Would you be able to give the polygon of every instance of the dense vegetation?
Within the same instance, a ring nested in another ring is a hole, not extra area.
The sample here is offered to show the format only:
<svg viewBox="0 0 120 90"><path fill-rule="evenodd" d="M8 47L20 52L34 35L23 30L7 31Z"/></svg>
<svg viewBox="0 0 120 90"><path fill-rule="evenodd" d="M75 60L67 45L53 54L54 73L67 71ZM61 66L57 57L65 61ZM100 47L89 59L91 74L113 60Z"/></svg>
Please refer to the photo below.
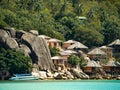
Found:
<svg viewBox="0 0 120 90"><path fill-rule="evenodd" d="M68 57L68 62L71 66L72 67L76 67L77 65L81 67L82 69L87 63L84 59L83 57L79 57L76 55L70 55L69 59Z"/></svg>
<svg viewBox="0 0 120 90"><path fill-rule="evenodd" d="M80 59L78 56L74 55L70 55L69 59L68 57L68 62L72 67L76 67L77 64L78 66Z"/></svg>
<svg viewBox="0 0 120 90"><path fill-rule="evenodd" d="M23 54L21 52L14 50L9 49L11 50L5 50L7 49L0 48L0 78L3 79L9 76L10 75L22 73L27 73L31 72L32 64L32 60L28 57L27 57Z"/></svg>
<svg viewBox="0 0 120 90"><path fill-rule="evenodd" d="M120 1L118 0L0 0L0 26L1 28L6 27L14 27L17 29L22 29L28 31L31 29L35 29L39 31L40 34L45 34L49 36L57 38L63 40L73 39L81 42L86 45L90 47L95 46L97 46L110 43L112 41L118 38L120 39Z"/></svg>

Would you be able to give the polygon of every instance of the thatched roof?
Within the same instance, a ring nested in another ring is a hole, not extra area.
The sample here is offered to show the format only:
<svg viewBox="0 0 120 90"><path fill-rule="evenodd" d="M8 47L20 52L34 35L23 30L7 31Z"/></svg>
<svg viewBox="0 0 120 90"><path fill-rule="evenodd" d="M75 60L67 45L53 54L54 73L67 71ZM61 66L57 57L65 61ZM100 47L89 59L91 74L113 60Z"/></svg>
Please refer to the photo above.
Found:
<svg viewBox="0 0 120 90"><path fill-rule="evenodd" d="M76 42L76 43L68 47L67 49L76 49L74 48L80 49L78 48L84 49L88 49L88 47L79 42Z"/></svg>
<svg viewBox="0 0 120 90"><path fill-rule="evenodd" d="M88 61L87 65L84 67L101 67L101 65L95 61L93 59L92 61Z"/></svg>
<svg viewBox="0 0 120 90"><path fill-rule="evenodd" d="M53 38L51 39L49 39L48 42L61 42L63 41Z"/></svg>
<svg viewBox="0 0 120 90"><path fill-rule="evenodd" d="M108 46L119 45L120 45L120 39L116 39L116 40L109 44Z"/></svg>
<svg viewBox="0 0 120 90"><path fill-rule="evenodd" d="M74 43L78 42L73 40L69 40L65 42L63 43Z"/></svg>
<svg viewBox="0 0 120 90"><path fill-rule="evenodd" d="M63 57L59 56L55 56L50 58L53 60L54 59L55 60L66 59Z"/></svg>
<svg viewBox="0 0 120 90"><path fill-rule="evenodd" d="M112 60L110 61L105 65L103 66L115 67L120 67L120 63Z"/></svg>
<svg viewBox="0 0 120 90"><path fill-rule="evenodd" d="M106 53L99 48L96 48L94 49L89 52L88 53L88 54L99 55L105 55Z"/></svg>
<svg viewBox="0 0 120 90"><path fill-rule="evenodd" d="M66 50L58 53L60 53L60 55L67 55L76 54L78 52L71 50Z"/></svg>
<svg viewBox="0 0 120 90"><path fill-rule="evenodd" d="M103 46L101 46L100 49L113 49L111 47Z"/></svg>

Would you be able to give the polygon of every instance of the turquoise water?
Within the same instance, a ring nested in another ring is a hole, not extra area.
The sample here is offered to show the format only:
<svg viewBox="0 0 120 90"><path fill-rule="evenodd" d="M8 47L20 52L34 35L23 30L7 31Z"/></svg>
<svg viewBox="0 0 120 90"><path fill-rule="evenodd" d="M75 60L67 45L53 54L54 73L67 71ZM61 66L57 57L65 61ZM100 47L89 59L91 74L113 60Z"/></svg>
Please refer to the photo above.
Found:
<svg viewBox="0 0 120 90"><path fill-rule="evenodd" d="M62 81L1 81L0 84L0 90L120 90L120 80L74 80L64 81L60 80Z"/></svg>

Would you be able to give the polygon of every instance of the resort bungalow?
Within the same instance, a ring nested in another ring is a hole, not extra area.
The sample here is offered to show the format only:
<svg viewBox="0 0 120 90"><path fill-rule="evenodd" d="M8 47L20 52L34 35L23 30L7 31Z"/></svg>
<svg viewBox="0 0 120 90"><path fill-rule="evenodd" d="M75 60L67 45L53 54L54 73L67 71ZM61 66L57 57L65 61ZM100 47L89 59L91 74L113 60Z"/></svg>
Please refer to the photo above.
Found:
<svg viewBox="0 0 120 90"><path fill-rule="evenodd" d="M112 50L112 48L111 47L103 46L99 48L107 54L107 58L110 59L111 59L113 55Z"/></svg>
<svg viewBox="0 0 120 90"><path fill-rule="evenodd" d="M67 50L59 52L61 56L68 58L71 54L77 54L77 52L72 50Z"/></svg>
<svg viewBox="0 0 120 90"><path fill-rule="evenodd" d="M101 65L95 61L94 60L90 60L90 62L89 60L87 64L84 68L84 72L88 74L92 74L96 73L98 68L101 68Z"/></svg>
<svg viewBox="0 0 120 90"><path fill-rule="evenodd" d="M68 62L68 57L72 54L77 54L77 52L72 50L67 50L59 52L61 56L65 58L64 63L65 67L68 68L69 68L70 65L66 62Z"/></svg>
<svg viewBox="0 0 120 90"><path fill-rule="evenodd" d="M69 40L63 43L63 48L66 49L70 46L76 43L78 41L71 40Z"/></svg>
<svg viewBox="0 0 120 90"><path fill-rule="evenodd" d="M88 57L92 60L99 61L103 63L105 62L106 58L106 53L99 48L96 48L94 49L89 52L88 53Z"/></svg>
<svg viewBox="0 0 120 90"><path fill-rule="evenodd" d="M58 70L64 70L65 68L65 64L66 58L65 58L61 56L55 56L50 58L52 59L54 66L55 64L55 68Z"/></svg>
<svg viewBox="0 0 120 90"><path fill-rule="evenodd" d="M80 51L78 50L80 50L84 52L87 52L88 48L88 47L79 42L77 42L75 43L67 48L67 49L72 50Z"/></svg>
<svg viewBox="0 0 120 90"><path fill-rule="evenodd" d="M108 46L113 48L113 56L117 58L120 58L120 39L116 39L116 40L109 44Z"/></svg>
<svg viewBox="0 0 120 90"><path fill-rule="evenodd" d="M48 40L48 45L52 47L52 48L55 47L59 49L61 49L62 45L62 41L54 38Z"/></svg>
<svg viewBox="0 0 120 90"><path fill-rule="evenodd" d="M107 72L105 73L108 73L112 75L116 75L120 74L120 63L116 61L110 60L108 63L103 66L105 71Z"/></svg>

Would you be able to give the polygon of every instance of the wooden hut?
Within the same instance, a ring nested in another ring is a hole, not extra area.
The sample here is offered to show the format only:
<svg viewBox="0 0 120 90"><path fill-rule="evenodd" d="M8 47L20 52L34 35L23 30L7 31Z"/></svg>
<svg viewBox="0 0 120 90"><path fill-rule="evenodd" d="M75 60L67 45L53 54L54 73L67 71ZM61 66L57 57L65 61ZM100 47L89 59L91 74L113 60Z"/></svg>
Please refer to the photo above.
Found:
<svg viewBox="0 0 120 90"><path fill-rule="evenodd" d="M68 57L72 54L77 54L77 52L72 50L67 50L59 52L61 56L65 58L64 63L65 67L68 68L69 68L70 65L68 63Z"/></svg>
<svg viewBox="0 0 120 90"><path fill-rule="evenodd" d="M113 57L112 48L110 47L104 46L102 46L99 48L107 54L107 58L111 59Z"/></svg>
<svg viewBox="0 0 120 90"><path fill-rule="evenodd" d="M88 62L84 69L85 72L94 72L95 67L96 68L100 68L102 66L100 64L93 60L92 60L88 61Z"/></svg>
<svg viewBox="0 0 120 90"><path fill-rule="evenodd" d="M62 41L54 38L48 40L48 45L53 48L54 47L59 48L57 49L61 49L62 45Z"/></svg>
<svg viewBox="0 0 120 90"><path fill-rule="evenodd" d="M105 71L108 73L113 74L111 75L120 74L120 63L116 61L110 60L108 63L103 66Z"/></svg>
<svg viewBox="0 0 120 90"><path fill-rule="evenodd" d="M69 40L63 43L63 48L66 49L70 46L77 42L78 41L71 40Z"/></svg>
<svg viewBox="0 0 120 90"><path fill-rule="evenodd" d="M103 63L105 62L106 58L106 53L99 48L96 48L94 49L89 52L88 53L89 58L92 60L99 61Z"/></svg>
<svg viewBox="0 0 120 90"><path fill-rule="evenodd" d="M99 70L100 72L101 65L95 61L93 60L90 61L89 60L87 64L84 68L84 72L90 76L90 78L95 78L96 76L96 74L100 73Z"/></svg>
<svg viewBox="0 0 120 90"><path fill-rule="evenodd" d="M55 64L56 69L61 70L65 69L65 64L66 58L65 58L61 56L55 56L50 58L52 59L54 66Z"/></svg>
<svg viewBox="0 0 120 90"><path fill-rule="evenodd" d="M83 52L87 52L88 48L88 47L79 42L77 42L75 43L67 48L67 49L74 50L79 51L77 50L82 50Z"/></svg>
<svg viewBox="0 0 120 90"><path fill-rule="evenodd" d="M116 39L116 40L109 44L108 46L113 48L113 56L117 58L120 58L120 39Z"/></svg>

